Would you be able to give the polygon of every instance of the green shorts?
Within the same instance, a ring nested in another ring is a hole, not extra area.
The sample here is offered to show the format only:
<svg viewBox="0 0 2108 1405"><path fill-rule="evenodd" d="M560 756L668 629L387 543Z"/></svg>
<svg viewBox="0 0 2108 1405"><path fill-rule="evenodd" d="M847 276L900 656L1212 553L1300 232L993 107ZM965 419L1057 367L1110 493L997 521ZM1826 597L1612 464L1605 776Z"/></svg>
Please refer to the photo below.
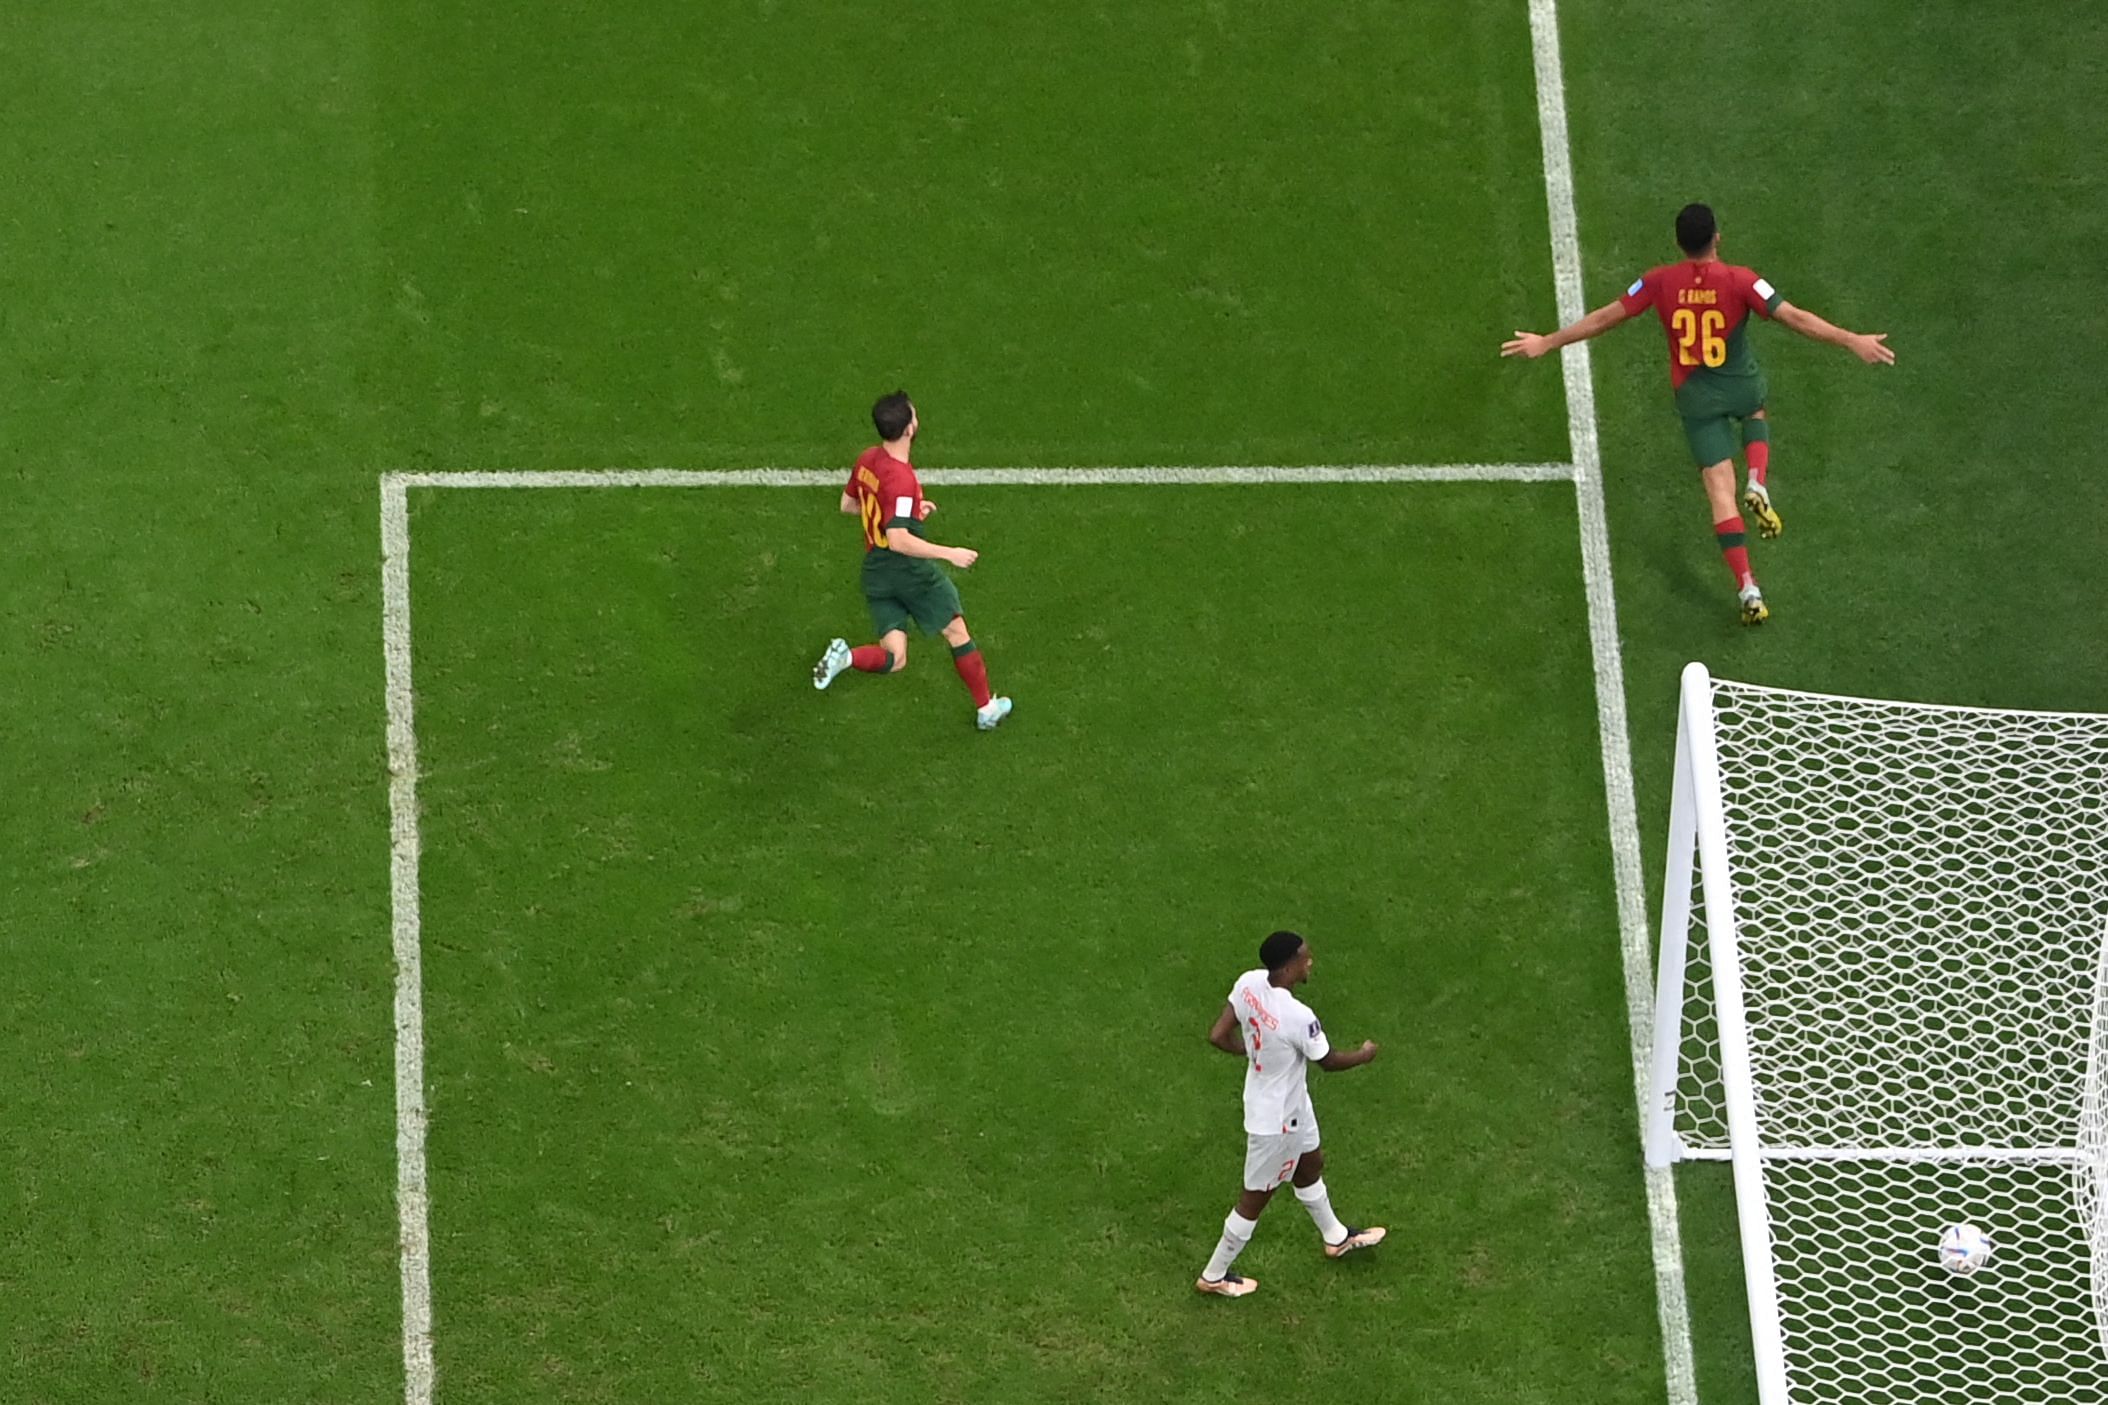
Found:
<svg viewBox="0 0 2108 1405"><path fill-rule="evenodd" d="M1675 403L1695 463L1703 469L1733 458L1742 442L1736 426L1766 406L1769 388L1763 376L1710 376L1693 374L1675 393Z"/></svg>
<svg viewBox="0 0 2108 1405"><path fill-rule="evenodd" d="M861 581L875 630L880 637L895 630L905 630L911 619L925 633L936 634L963 612L955 583L933 562L870 551L863 562Z"/></svg>

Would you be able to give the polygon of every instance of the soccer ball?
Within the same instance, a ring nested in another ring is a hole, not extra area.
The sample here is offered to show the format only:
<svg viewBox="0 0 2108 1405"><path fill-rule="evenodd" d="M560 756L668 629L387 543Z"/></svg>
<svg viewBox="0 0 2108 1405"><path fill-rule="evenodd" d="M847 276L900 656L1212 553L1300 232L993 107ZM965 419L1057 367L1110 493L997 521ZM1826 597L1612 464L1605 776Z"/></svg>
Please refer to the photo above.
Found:
<svg viewBox="0 0 2108 1405"><path fill-rule="evenodd" d="M1939 1241L1938 1256L1941 1267L1955 1274L1973 1274L1986 1265L1993 1251L1993 1244L1983 1231L1973 1224L1961 1223L1945 1227Z"/></svg>

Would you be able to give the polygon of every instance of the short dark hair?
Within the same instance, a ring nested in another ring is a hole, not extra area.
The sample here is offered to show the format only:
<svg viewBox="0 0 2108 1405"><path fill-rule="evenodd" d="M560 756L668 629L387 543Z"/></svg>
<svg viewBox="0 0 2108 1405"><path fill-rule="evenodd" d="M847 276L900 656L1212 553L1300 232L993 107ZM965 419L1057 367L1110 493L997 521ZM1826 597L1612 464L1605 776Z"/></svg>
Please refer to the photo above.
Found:
<svg viewBox="0 0 2108 1405"><path fill-rule="evenodd" d="M1272 933L1261 944L1259 952L1261 962L1270 973L1278 971L1295 957L1304 947L1304 939L1294 931L1280 930Z"/></svg>
<svg viewBox="0 0 2108 1405"><path fill-rule="evenodd" d="M1691 203L1682 208L1676 216L1675 227L1677 243L1685 253L1695 255L1705 252L1717 236L1717 226L1714 214L1710 207L1702 203Z"/></svg>
<svg viewBox="0 0 2108 1405"><path fill-rule="evenodd" d="M872 415L874 426L882 439L888 441L896 440L905 434L914 416L913 404L905 390L897 390L878 399L873 406Z"/></svg>

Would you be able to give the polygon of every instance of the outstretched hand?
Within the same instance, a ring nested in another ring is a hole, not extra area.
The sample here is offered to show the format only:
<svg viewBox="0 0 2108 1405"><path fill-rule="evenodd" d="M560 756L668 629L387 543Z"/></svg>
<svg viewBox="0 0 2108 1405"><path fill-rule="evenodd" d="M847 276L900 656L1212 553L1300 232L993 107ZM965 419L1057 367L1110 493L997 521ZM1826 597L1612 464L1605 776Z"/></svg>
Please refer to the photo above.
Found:
<svg viewBox="0 0 2108 1405"><path fill-rule="evenodd" d="M1513 339L1502 343L1500 354L1504 357L1522 356L1528 359L1537 359L1549 350L1549 339L1543 335L1517 330Z"/></svg>
<svg viewBox="0 0 2108 1405"><path fill-rule="evenodd" d="M1896 359L1894 351L1885 345L1886 333L1873 334L1857 334L1850 343L1850 349L1866 364L1894 364Z"/></svg>

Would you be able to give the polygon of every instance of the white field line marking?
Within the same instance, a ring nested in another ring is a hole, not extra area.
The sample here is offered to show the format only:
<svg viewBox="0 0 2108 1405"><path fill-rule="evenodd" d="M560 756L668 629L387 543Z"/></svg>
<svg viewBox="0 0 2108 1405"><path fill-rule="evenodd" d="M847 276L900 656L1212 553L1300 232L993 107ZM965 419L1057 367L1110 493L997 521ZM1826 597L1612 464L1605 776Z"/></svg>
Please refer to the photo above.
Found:
<svg viewBox="0 0 2108 1405"><path fill-rule="evenodd" d="M1652 1035L1651 953L1611 567L1592 376L1585 344L1566 346L1562 359L1589 618L1610 836L1613 855L1636 1104L1644 1130ZM1530 17L1558 320L1562 326L1584 316L1581 263L1555 0L1531 0ZM1671 1171L1661 1168L1644 1170L1668 1398L1672 1405L1697 1405L1678 1214Z"/></svg>
<svg viewBox="0 0 2108 1405"><path fill-rule="evenodd" d="M409 529L404 489L384 480L380 490L383 591L383 630L391 834L392 935L396 974L394 1007L399 1230L406 1405L430 1405L434 1389L426 1163L427 1116L424 1097L417 776L417 754L413 715L409 578Z"/></svg>
<svg viewBox="0 0 2108 1405"><path fill-rule="evenodd" d="M926 484L972 486L1167 486L1446 482L1569 482L1576 472L1571 464L1476 463L1428 465L1249 466L1110 468L932 468L919 475ZM763 469L716 471L654 470L398 472L383 475L383 483L403 488L483 488L722 487L824 488L845 482L845 469Z"/></svg>
<svg viewBox="0 0 2108 1405"><path fill-rule="evenodd" d="M409 488L830 487L844 482L842 470L759 469L742 471L628 470L524 472L391 472L380 475L384 647L391 828L392 935L396 968L395 1023L398 1189L406 1405L432 1405L435 1387L432 1323L424 1081L419 870L418 768L413 706L407 493ZM1454 464L1287 467L1206 467L931 470L923 479L932 484L1054 486L1506 482L1573 482L1575 468L1567 464Z"/></svg>

